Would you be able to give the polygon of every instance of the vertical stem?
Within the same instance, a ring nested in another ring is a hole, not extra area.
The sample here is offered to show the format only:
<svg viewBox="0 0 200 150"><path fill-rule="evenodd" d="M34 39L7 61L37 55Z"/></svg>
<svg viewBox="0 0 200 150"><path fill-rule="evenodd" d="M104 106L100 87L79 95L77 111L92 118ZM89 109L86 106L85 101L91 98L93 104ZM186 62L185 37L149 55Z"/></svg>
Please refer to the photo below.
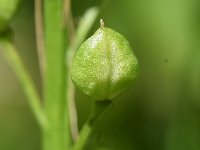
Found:
<svg viewBox="0 0 200 150"><path fill-rule="evenodd" d="M45 86L44 94L45 98L45 109L48 121L48 128L44 131L43 135L44 139L44 150L65 150L69 149L71 141L69 126L68 106L66 99L66 69L65 63L66 35L66 30L63 23L63 0L44 0L44 15L45 39L46 61Z"/></svg>
<svg viewBox="0 0 200 150"><path fill-rule="evenodd" d="M67 58L66 64L67 62L66 68L68 71L66 86L67 86L67 97L68 101L69 115L70 128L73 142L75 141L76 137L78 137L78 129L77 114L75 100L75 91L74 86L71 80L70 71L71 73L70 69L73 56L69 53L68 52L66 56ZM71 10L71 0L64 0L64 11L65 21L65 25L67 25L68 29L69 45L73 45L72 44L74 40L75 35L75 31L74 22Z"/></svg>
<svg viewBox="0 0 200 150"><path fill-rule="evenodd" d="M35 0L35 11L34 9L35 15L35 26L36 38L36 42L38 54L39 59L40 71L41 79L43 82L44 77L45 67L46 64L44 48L44 36L43 27L42 10L42 0Z"/></svg>

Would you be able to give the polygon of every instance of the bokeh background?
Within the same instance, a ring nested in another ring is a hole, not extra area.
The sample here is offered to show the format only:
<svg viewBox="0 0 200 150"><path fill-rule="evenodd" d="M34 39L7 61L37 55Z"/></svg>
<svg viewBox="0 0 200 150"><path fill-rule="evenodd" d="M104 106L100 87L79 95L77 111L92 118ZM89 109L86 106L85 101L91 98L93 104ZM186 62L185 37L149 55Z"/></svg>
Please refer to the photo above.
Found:
<svg viewBox="0 0 200 150"><path fill-rule="evenodd" d="M92 135L92 137L88 142L86 149L89 150L200 150L200 0L109 0L103 8L98 19L103 17L105 25L121 33L130 41L134 52L138 58L140 66L140 73L137 80L132 88L115 99L113 109L99 122ZM13 72L0 54L0 150L41 150L41 134L27 103L25 96ZM15 33L15 40L21 54L33 77L35 83L41 92L41 89L35 40L34 21L34 0L23 0L19 10L13 20L11 25ZM81 127L88 115L91 105L91 99L77 91L76 97L79 117L79 127ZM77 21L90 6L100 6L101 1L93 0L72 0L72 8L75 19ZM99 26L99 22L97 20L89 35L93 34Z"/></svg>

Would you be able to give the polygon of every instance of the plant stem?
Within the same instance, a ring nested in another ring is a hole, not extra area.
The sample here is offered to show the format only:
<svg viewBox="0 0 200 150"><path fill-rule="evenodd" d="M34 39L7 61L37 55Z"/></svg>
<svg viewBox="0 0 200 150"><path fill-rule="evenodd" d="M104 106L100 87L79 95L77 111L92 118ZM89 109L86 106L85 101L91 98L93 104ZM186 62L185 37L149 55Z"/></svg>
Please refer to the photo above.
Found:
<svg viewBox="0 0 200 150"><path fill-rule="evenodd" d="M34 9L35 17L35 24L36 40L37 50L38 54L40 70L41 80L42 82L44 79L45 68L46 64L44 46L44 37L43 26L42 9L42 0L35 0L35 11Z"/></svg>
<svg viewBox="0 0 200 150"><path fill-rule="evenodd" d="M27 98L28 101L34 115L35 115L36 119L41 127L41 128L45 128L46 126L46 116L45 116L41 105L39 96L34 84L28 71L27 71L21 58L18 54L15 46L7 39L1 39L0 42L0 46L2 47L1 51L0 51L6 60L10 65L14 71L18 79L21 84L25 94L26 94Z"/></svg>
<svg viewBox="0 0 200 150"><path fill-rule="evenodd" d="M95 124L97 120L101 118L111 107L112 105L112 101L106 100L104 101L95 101L93 105L93 107L91 111L90 115L88 119L84 125L80 133L80 135L78 139L73 148L73 150L83 150L84 147L90 135Z"/></svg>
<svg viewBox="0 0 200 150"><path fill-rule="evenodd" d="M75 53L76 51L83 42L87 36L89 31L90 31L90 30L96 19L99 13L99 9L95 7L92 7L88 9L81 19L76 31L75 40L73 43L73 45L71 46L73 50L71 50Z"/></svg>
<svg viewBox="0 0 200 150"><path fill-rule="evenodd" d="M95 7L91 7L93 8L88 9L82 18L76 31L75 35L72 35L72 42L70 46L67 51L67 69L69 72L70 75L72 60L76 51L81 44L85 39L87 35L98 15L99 11L100 10ZM74 97L75 90L70 76L68 76L67 88L68 90L68 97L70 116L70 124L73 141L76 141L79 135L78 130L78 122L76 108L75 99L75 95Z"/></svg>
<svg viewBox="0 0 200 150"><path fill-rule="evenodd" d="M65 150L69 149L71 142L71 138L69 126L68 105L66 98L66 90L67 92L66 85L66 68L65 64L66 60L65 55L66 45L66 30L63 19L64 19L63 8L63 0L44 0L44 8L45 38L46 64L45 87L44 93L45 99L45 109L48 121L48 128L44 131L43 135L44 139L44 150Z"/></svg>

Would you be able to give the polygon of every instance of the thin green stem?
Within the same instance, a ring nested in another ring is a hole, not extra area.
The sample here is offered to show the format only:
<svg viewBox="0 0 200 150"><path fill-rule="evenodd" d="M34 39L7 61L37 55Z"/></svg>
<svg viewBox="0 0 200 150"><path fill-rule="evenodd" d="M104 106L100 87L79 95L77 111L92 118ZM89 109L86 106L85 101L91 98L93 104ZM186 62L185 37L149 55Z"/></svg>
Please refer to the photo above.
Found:
<svg viewBox="0 0 200 150"><path fill-rule="evenodd" d="M66 28L64 24L64 15L63 6L64 0L44 0L44 16L45 38L46 65L45 82L45 88L44 92L45 100L45 109L49 125L48 128L44 132L44 150L65 150L69 149L71 142L71 138L69 124L68 108L68 104L66 100L66 76L67 78L66 70L65 61L66 63L65 52L67 43L66 42Z"/></svg>
<svg viewBox="0 0 200 150"><path fill-rule="evenodd" d="M77 143L75 143L73 150L83 150L84 147L92 131L92 128L87 122L83 127L82 129L79 137Z"/></svg>
<svg viewBox="0 0 200 150"><path fill-rule="evenodd" d="M74 50L72 50L74 53L83 42L86 38L88 34L88 32L89 32L97 17L99 13L99 9L95 7L90 7L92 8L88 9L81 19L76 31L75 36L75 40L72 44L71 48Z"/></svg>
<svg viewBox="0 0 200 150"><path fill-rule="evenodd" d="M92 108L90 115L88 119L84 125L80 133L80 135L78 139L73 148L73 150L83 150L84 147L92 131L92 129L93 129L96 122L98 120L110 109L112 105L112 101L106 100L104 101L95 101Z"/></svg>
<svg viewBox="0 0 200 150"><path fill-rule="evenodd" d="M11 67L14 71L27 97L27 99L32 110L39 124L42 128L45 128L46 126L46 118L42 109L42 108L39 96L34 84L31 78L31 76L25 67L21 57L19 55L15 46L9 40L5 39L1 39L0 42L1 49L0 51L4 57L7 62L9 63Z"/></svg>
<svg viewBox="0 0 200 150"><path fill-rule="evenodd" d="M71 80L70 73L71 68L72 60L76 51L81 44L85 39L87 35L98 15L99 11L96 7L93 7L89 9L82 18L76 31L75 35L73 35L71 46L68 48L67 53L67 69L69 72L67 86L68 92L67 90L68 96L69 105L70 117L70 124L72 136L73 140L75 141L79 135L78 130L78 122L76 109L75 100L75 95L74 97L75 90L73 84Z"/></svg>

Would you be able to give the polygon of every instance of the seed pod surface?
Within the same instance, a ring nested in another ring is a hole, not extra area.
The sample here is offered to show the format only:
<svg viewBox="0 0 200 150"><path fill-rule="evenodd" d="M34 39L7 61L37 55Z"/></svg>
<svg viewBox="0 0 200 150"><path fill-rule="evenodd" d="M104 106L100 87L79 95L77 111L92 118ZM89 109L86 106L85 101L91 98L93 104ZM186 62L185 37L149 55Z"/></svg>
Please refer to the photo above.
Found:
<svg viewBox="0 0 200 150"><path fill-rule="evenodd" d="M138 63L137 59L131 49L129 42L119 33L111 29L102 26L97 30L95 34L85 41L80 47L76 53L73 61L72 68L72 80L79 90L88 95L92 97L96 100L111 100L120 94L124 91L130 86L137 76L138 68Z"/></svg>

